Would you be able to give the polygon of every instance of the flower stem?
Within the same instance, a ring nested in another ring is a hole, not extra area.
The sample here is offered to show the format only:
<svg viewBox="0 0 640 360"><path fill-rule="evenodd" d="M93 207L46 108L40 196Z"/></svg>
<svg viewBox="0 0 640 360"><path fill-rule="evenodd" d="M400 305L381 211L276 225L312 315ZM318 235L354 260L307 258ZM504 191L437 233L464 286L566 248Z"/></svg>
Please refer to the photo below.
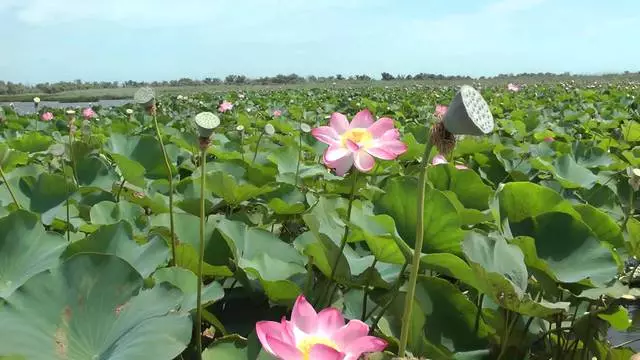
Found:
<svg viewBox="0 0 640 360"><path fill-rule="evenodd" d="M67 239L69 243L71 242L70 231L71 231L70 216L70 210L69 193L70 193L69 189L69 185L67 173L63 164L63 169L62 167L64 177L66 192L67 190L66 207L66 217L67 235Z"/></svg>
<svg viewBox="0 0 640 360"><path fill-rule="evenodd" d="M404 357L405 355L409 333L412 313L413 301L415 296L419 267L419 263L421 258L424 236L424 211L427 175L427 166L429 162L429 156L434 143L429 135L426 146L420 173L419 177L417 207L417 219L415 243L413 257L411 264L411 268L403 315L398 357Z"/></svg>
<svg viewBox="0 0 640 360"><path fill-rule="evenodd" d="M634 211L634 209L635 191L633 187L630 187L629 194L629 200L628 198L629 203L621 228L625 229L630 218L631 218Z"/></svg>
<svg viewBox="0 0 640 360"><path fill-rule="evenodd" d="M367 313L367 303L369 292L369 290L371 279L373 275L372 275L375 270L375 266L377 263L377 258L374 258L372 264L368 269L367 279L366 279L364 292L363 299L361 317L360 317L362 321L365 321Z"/></svg>
<svg viewBox="0 0 640 360"><path fill-rule="evenodd" d="M263 132L261 132L257 141L256 146L256 147L252 161L252 165L255 161L258 153L261 140L264 134L264 130Z"/></svg>
<svg viewBox="0 0 640 360"><path fill-rule="evenodd" d="M298 158L295 175L295 185L293 186L297 186L298 184L298 179L301 162L302 154L302 136L303 132L301 131L300 130L299 141Z"/></svg>
<svg viewBox="0 0 640 360"><path fill-rule="evenodd" d="M339 251L333 264L330 275L329 280L333 281L338 264L343 252L346 245L349 232L349 225L345 223L345 228L343 236L341 240ZM359 171L355 171L354 173L347 213L347 222L349 222L351 215L353 202L355 198L355 192L357 185ZM337 283L331 292L327 301L330 303L338 288ZM323 297L319 298L322 299Z"/></svg>
<svg viewBox="0 0 640 360"><path fill-rule="evenodd" d="M170 261L170 266L174 266L177 264L176 257L176 248L175 229L174 225L173 202L173 177L169 160L164 144L160 130L157 120L157 116L155 111L153 111L153 119L156 132L164 159L165 165L166 170L168 174L169 192L169 209L170 229L171 243L172 257Z"/></svg>
<svg viewBox="0 0 640 360"><path fill-rule="evenodd" d="M0 176L6 187L13 201L18 209L20 209L21 208L11 187L7 180L6 176L3 170L1 164L0 166Z"/></svg>
<svg viewBox="0 0 640 360"><path fill-rule="evenodd" d="M202 278L204 258L205 228L205 183L206 147L201 147L201 172L200 195L200 217L199 230L200 242L198 266L197 271L198 271L196 315L196 339L198 355L197 358L202 359L202 299L201 297L202 293Z"/></svg>

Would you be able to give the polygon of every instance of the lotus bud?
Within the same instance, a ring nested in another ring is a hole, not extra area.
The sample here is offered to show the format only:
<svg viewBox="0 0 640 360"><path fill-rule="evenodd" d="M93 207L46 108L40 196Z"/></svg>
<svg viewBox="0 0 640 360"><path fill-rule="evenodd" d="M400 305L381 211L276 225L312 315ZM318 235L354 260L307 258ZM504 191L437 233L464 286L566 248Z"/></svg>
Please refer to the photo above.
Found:
<svg viewBox="0 0 640 360"><path fill-rule="evenodd" d="M629 177L629 183L633 189L634 191L638 191L640 188L640 169L636 168L632 168L631 167L627 168L627 173Z"/></svg>
<svg viewBox="0 0 640 360"><path fill-rule="evenodd" d="M275 134L275 129L273 125L269 123L267 123L264 128L264 133L267 135L271 136Z"/></svg>

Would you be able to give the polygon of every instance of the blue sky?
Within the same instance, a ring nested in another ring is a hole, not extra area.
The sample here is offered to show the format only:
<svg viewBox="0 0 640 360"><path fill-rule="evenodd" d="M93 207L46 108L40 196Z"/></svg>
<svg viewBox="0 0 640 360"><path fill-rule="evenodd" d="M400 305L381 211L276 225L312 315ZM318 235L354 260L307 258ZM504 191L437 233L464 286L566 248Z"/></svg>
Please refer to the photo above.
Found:
<svg viewBox="0 0 640 360"><path fill-rule="evenodd" d="M224 77L229 74L243 74L253 77L295 72L300 75L367 74L378 77L382 71L405 74L422 72L479 76L513 72L550 72L597 73L629 70L640 71L640 1L633 0L287 0L0 0L0 32L3 36L0 60L0 79L30 83L65 80L165 80L182 78Z"/></svg>

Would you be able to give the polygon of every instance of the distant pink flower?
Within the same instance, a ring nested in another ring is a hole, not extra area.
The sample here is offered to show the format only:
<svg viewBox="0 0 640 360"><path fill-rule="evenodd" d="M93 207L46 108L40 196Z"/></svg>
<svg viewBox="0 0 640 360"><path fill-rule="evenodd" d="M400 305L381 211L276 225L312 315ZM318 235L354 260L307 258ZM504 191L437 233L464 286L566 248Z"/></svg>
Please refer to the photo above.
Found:
<svg viewBox="0 0 640 360"><path fill-rule="evenodd" d="M434 114L437 118L442 119L446 113L448 109L448 106L439 104L436 106Z"/></svg>
<svg viewBox="0 0 640 360"><path fill-rule="evenodd" d="M356 360L366 353L383 351L388 345L385 340L368 335L369 326L360 320L351 320L345 326L345 319L338 309L332 308L326 308L318 313L301 294L295 302L289 322L284 316L280 322L266 321L261 321L256 324L256 333L263 347L267 352L281 360Z"/></svg>
<svg viewBox="0 0 640 360"><path fill-rule="evenodd" d="M322 126L312 130L312 135L318 140L330 146L324 151L323 162L328 167L334 169L338 176L342 176L354 165L360 172L370 172L376 163L374 157L391 161L407 151L407 145L400 140L400 132L394 128L394 121L390 118L381 118L374 122L374 118L370 111L366 109L356 113L350 124L345 115L335 112L330 119L330 126Z"/></svg>
<svg viewBox="0 0 640 360"><path fill-rule="evenodd" d="M50 112L46 112L41 115L41 120L46 122L51 121L54 117L54 115Z"/></svg>
<svg viewBox="0 0 640 360"><path fill-rule="evenodd" d="M232 109L234 105L232 103L225 100L225 101L222 102L219 107L218 110L223 113Z"/></svg>
<svg viewBox="0 0 640 360"><path fill-rule="evenodd" d="M440 154L437 154L432 160L431 164L434 165L447 164L448 162L444 156ZM468 169L468 167L464 165L459 164L455 164L455 166L456 168L461 170Z"/></svg>
<svg viewBox="0 0 640 360"><path fill-rule="evenodd" d="M96 115L96 114L92 108L88 107L83 110L82 113L85 120L88 120L95 117Z"/></svg>
<svg viewBox="0 0 640 360"><path fill-rule="evenodd" d="M282 115L282 111L280 110L274 110L273 112L273 116L276 117L276 118L281 116Z"/></svg>
<svg viewBox="0 0 640 360"><path fill-rule="evenodd" d="M544 138L544 141L548 143L554 142L555 140L552 136L548 136Z"/></svg>
<svg viewBox="0 0 640 360"><path fill-rule="evenodd" d="M512 83L510 83L507 85L507 89L510 91L517 92L520 90L520 86L516 85Z"/></svg>

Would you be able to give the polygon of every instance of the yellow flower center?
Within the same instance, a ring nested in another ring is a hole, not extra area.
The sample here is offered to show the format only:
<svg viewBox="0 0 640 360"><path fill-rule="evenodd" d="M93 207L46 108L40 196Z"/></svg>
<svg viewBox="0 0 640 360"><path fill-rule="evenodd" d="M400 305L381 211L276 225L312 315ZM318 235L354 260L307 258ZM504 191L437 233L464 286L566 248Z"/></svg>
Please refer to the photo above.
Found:
<svg viewBox="0 0 640 360"><path fill-rule="evenodd" d="M310 352L313 346L319 344L325 345L337 350L338 350L338 346L330 339L318 336L309 336L304 338L301 342L297 344L297 348L303 353L303 360L310 360Z"/></svg>
<svg viewBox="0 0 640 360"><path fill-rule="evenodd" d="M354 128L347 131L341 135L341 139L343 146L346 146L347 140L349 140L357 144L362 147L368 146L373 139L372 135L367 129L361 128Z"/></svg>

